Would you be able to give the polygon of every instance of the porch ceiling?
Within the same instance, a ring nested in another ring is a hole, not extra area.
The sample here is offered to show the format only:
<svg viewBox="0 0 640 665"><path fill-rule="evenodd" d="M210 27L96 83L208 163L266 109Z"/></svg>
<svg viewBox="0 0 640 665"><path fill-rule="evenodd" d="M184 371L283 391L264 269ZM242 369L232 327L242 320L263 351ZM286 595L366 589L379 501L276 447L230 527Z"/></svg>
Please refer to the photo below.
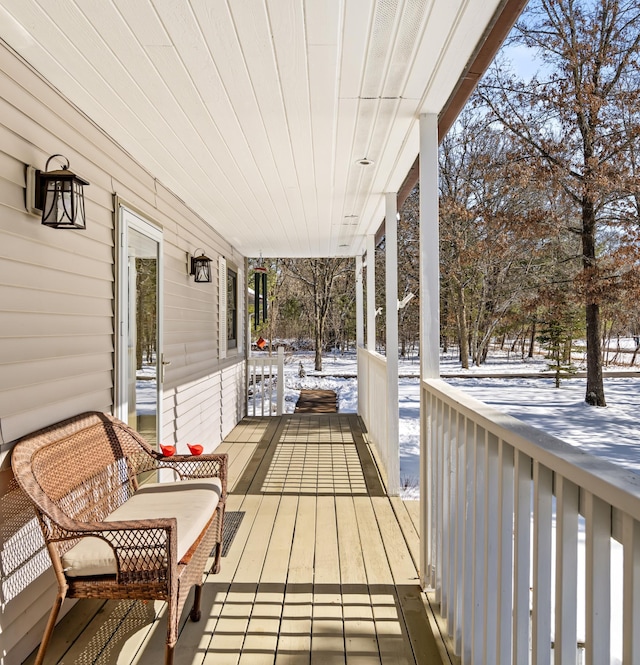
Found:
<svg viewBox="0 0 640 665"><path fill-rule="evenodd" d="M353 255L362 249L365 234L375 232L383 217L385 191L398 191L418 153L418 114L441 112L462 76L504 0L57 0L3 0L0 10L0 36L110 136L244 254L250 256L316 256ZM357 162L364 157L374 162L366 167Z"/></svg>

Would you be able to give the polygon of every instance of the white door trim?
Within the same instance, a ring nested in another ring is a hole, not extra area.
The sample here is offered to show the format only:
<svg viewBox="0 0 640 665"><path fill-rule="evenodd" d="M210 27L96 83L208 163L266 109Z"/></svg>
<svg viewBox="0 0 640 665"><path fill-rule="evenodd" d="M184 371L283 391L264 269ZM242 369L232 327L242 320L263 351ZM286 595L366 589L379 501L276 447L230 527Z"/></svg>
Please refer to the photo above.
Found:
<svg viewBox="0 0 640 665"><path fill-rule="evenodd" d="M116 344L115 374L114 385L115 398L114 407L116 417L126 422L128 417L128 394L127 390L128 368L128 333L129 317L128 296L129 292L128 275L128 255L129 229L133 229L158 243L157 282L158 286L157 309L157 367L158 371L157 418L157 430L158 442L162 441L162 390L163 310L164 293L163 284L163 233L161 228L119 202L116 217L116 318L117 328L115 332Z"/></svg>

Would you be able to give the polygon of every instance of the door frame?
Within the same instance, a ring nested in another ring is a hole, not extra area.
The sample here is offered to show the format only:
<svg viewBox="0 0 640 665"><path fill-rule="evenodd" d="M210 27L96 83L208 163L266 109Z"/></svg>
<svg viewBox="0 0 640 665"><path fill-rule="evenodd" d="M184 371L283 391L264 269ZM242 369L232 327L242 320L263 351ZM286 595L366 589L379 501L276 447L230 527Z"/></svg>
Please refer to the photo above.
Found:
<svg viewBox="0 0 640 665"><path fill-rule="evenodd" d="M158 243L157 284L157 347L156 352L157 374L157 407L156 430L158 443L162 442L163 362L163 319L164 305L163 265L164 261L163 232L162 228L132 206L126 204L116 197L115 206L115 231L116 235L115 250L115 338L114 415L125 423L128 418L128 342L129 304L128 253L129 229L132 228Z"/></svg>

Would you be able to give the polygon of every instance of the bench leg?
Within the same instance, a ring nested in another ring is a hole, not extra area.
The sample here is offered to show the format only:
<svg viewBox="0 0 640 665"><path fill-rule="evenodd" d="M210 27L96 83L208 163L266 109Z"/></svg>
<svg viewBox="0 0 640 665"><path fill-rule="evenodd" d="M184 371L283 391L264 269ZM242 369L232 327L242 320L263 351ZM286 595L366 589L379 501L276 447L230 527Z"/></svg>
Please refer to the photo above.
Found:
<svg viewBox="0 0 640 665"><path fill-rule="evenodd" d="M167 608L167 634L165 654L165 665L172 665L174 650L178 637L178 625L179 617L177 607L178 606L177 589L174 594L169 597Z"/></svg>
<svg viewBox="0 0 640 665"><path fill-rule="evenodd" d="M190 619L194 622L198 622L201 617L201 612L200 607L202 591L202 584L198 585L195 585L194 602L193 606L190 613Z"/></svg>
<svg viewBox="0 0 640 665"><path fill-rule="evenodd" d="M59 612L66 595L66 591L57 595L50 613L42 640L35 661L35 665L42 665L44 659L45 653L51 638Z"/></svg>
<svg viewBox="0 0 640 665"><path fill-rule="evenodd" d="M211 569L211 573L217 574L220 572L221 566L221 558L222 544L223 543L219 542L216 547L216 553L213 565Z"/></svg>

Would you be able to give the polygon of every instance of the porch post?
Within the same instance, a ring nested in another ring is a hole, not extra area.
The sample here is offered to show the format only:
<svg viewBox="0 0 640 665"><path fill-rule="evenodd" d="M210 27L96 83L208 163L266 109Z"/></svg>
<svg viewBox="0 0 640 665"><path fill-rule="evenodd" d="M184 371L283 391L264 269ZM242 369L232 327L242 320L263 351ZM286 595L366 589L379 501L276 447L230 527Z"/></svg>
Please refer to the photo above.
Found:
<svg viewBox="0 0 640 665"><path fill-rule="evenodd" d="M433 504L437 500L430 482L431 472L429 461L431 418L428 414L428 396L422 386L422 381L428 378L439 378L439 237L438 204L439 195L438 182L438 119L436 114L422 114L419 121L420 139L420 171L419 176L420 198L420 403L420 557L421 583L424 589L428 586L432 575L432 565L440 563L432 561L430 556L432 533L431 517Z"/></svg>
<svg viewBox="0 0 640 665"><path fill-rule="evenodd" d="M362 255L357 255L356 258L355 268L356 292L356 351L364 346L364 328L363 275L363 266Z"/></svg>
<svg viewBox="0 0 640 665"><path fill-rule="evenodd" d="M386 328L386 360L387 382L387 448L388 452L387 467L388 494L398 496L400 487L399 466L399 408L398 385L398 305L397 246L397 193L385 193L385 200L386 211L385 216L385 238Z"/></svg>
<svg viewBox="0 0 640 665"><path fill-rule="evenodd" d="M420 195L420 338L421 373L422 378L439 378L439 317L439 234L438 201L439 194L438 183L438 127L436 114L421 114L420 119L420 173L419 177Z"/></svg>
<svg viewBox="0 0 640 665"><path fill-rule="evenodd" d="M375 319L375 235L372 234L367 236L366 254L367 280L366 288L367 308L366 348L370 351L375 351L376 334Z"/></svg>

